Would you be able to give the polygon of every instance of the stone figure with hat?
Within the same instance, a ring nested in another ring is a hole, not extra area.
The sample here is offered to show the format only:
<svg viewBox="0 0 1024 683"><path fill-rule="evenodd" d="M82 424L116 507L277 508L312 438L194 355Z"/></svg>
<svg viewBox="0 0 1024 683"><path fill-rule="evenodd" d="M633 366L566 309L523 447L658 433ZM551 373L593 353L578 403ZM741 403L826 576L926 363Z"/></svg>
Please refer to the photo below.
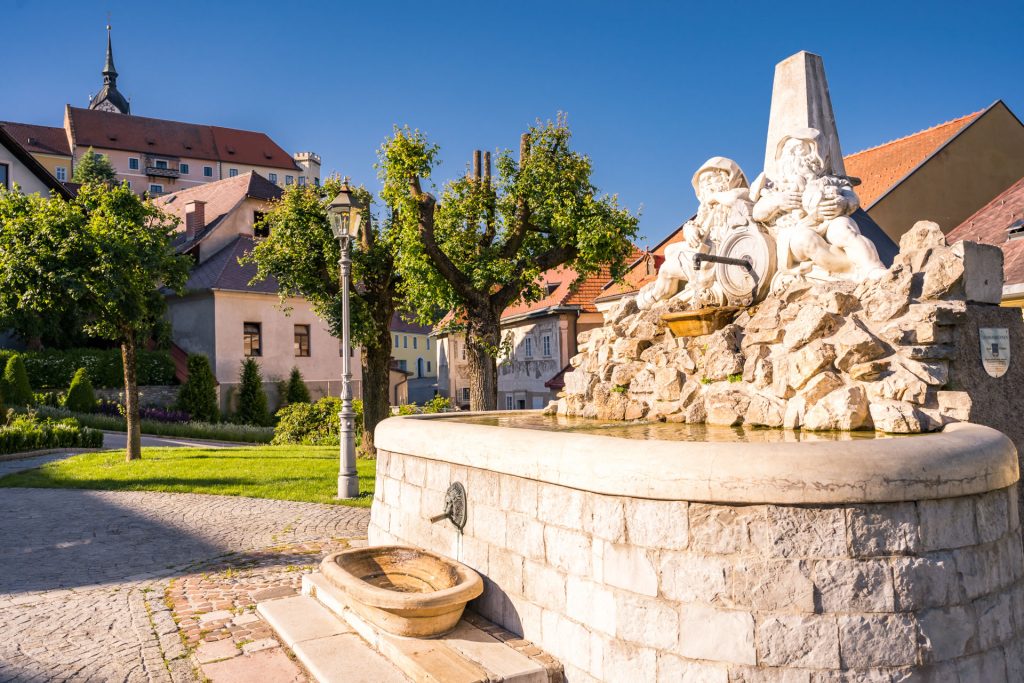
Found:
<svg viewBox="0 0 1024 683"><path fill-rule="evenodd" d="M754 201L753 218L768 228L777 243L777 272L772 289L778 288L799 277L826 280L837 279L859 281L880 277L886 270L873 243L863 235L850 215L859 208L859 200L848 177L829 173L830 161L822 156L821 132L813 128L800 128L781 136L776 149L773 177L762 174L755 182L751 195Z"/></svg>
<svg viewBox="0 0 1024 683"><path fill-rule="evenodd" d="M733 160L717 156L707 160L692 176L692 185L700 203L696 216L682 227L683 240L667 246L664 262L659 269L657 279L642 288L637 297L637 305L642 309L648 309L656 302L673 297L689 305L723 305L727 297L717 282L715 264L709 261L695 267L693 255L713 253L731 231L753 224L748 181L739 166Z"/></svg>

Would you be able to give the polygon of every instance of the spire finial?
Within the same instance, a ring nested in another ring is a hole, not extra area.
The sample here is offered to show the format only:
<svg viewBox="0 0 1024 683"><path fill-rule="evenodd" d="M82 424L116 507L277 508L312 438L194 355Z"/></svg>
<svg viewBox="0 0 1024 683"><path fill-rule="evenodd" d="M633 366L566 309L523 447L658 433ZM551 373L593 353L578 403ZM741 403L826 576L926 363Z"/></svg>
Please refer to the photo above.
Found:
<svg viewBox="0 0 1024 683"><path fill-rule="evenodd" d="M105 65L102 73L104 77L104 83L115 85L117 74L114 64L112 53L111 28L109 21L109 12L108 14L108 23L106 27L108 35L108 40Z"/></svg>

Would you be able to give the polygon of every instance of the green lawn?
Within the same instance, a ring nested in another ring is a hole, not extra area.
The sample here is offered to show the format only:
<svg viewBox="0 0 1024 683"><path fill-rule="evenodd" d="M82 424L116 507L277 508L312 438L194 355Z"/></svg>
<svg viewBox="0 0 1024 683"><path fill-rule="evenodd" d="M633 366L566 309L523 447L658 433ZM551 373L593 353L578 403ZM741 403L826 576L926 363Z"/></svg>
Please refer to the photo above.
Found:
<svg viewBox="0 0 1024 683"><path fill-rule="evenodd" d="M155 491L231 495L323 503L337 503L365 507L372 503L375 469L375 460L358 459L357 466L360 483L360 497L350 501L335 501L339 463L338 447L296 446L262 446L233 448L143 448L142 460L125 462L123 450L82 454L32 470L0 477L0 487L67 488L133 491Z"/></svg>

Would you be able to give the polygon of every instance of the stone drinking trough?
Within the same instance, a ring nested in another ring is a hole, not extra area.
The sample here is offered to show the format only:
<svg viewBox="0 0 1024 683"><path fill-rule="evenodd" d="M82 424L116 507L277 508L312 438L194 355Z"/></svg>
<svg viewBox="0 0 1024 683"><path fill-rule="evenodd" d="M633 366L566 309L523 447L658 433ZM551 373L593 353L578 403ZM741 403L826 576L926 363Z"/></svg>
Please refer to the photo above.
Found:
<svg viewBox="0 0 1024 683"><path fill-rule="evenodd" d="M907 680L1014 681L1024 680L1024 571L1016 484L1019 474L1015 447L1001 432L968 422L949 425L942 432L909 436L841 440L813 439L791 432L767 431L741 444L728 441L637 440L584 432L516 428L515 419L538 420L538 415L521 412L465 421L463 416L414 416L386 419L375 432L379 458L369 537L370 544L407 544L458 559L484 576L485 592L472 606L484 616L531 641L562 660L568 680L632 680L769 681ZM430 523L445 506L445 492L454 481L466 486L468 521L462 534L450 522Z"/></svg>

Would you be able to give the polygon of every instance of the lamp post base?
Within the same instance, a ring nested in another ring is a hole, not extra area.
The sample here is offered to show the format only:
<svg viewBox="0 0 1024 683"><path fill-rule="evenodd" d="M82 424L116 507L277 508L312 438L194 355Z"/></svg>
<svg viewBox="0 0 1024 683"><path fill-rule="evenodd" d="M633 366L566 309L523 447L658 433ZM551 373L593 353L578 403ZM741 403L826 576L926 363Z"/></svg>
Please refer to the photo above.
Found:
<svg viewBox="0 0 1024 683"><path fill-rule="evenodd" d="M338 499L352 499L359 497L359 483L357 475L340 475L338 478Z"/></svg>

